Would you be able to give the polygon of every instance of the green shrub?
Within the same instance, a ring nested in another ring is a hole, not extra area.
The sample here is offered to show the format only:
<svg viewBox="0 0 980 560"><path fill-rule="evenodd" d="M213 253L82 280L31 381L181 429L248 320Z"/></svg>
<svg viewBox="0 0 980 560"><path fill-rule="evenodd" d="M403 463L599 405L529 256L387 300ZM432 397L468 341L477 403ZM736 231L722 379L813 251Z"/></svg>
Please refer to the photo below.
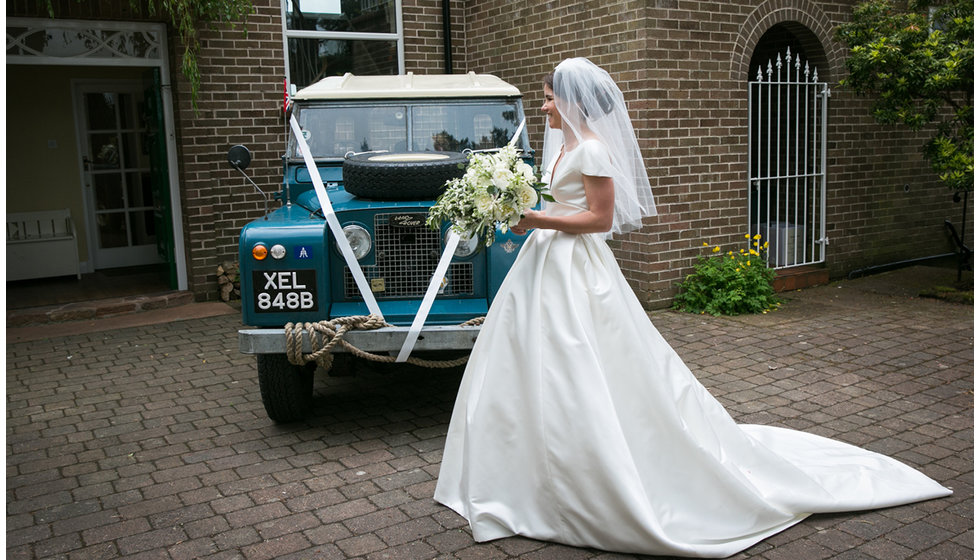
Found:
<svg viewBox="0 0 980 560"><path fill-rule="evenodd" d="M708 313L714 315L731 315L763 313L776 309L780 304L773 288L775 271L768 267L766 256L768 242L759 247L760 236L756 235L753 242L753 249L740 249L738 253L730 251L726 254L720 254L720 247L714 247L709 255L700 257L692 273L680 284L680 292L674 297L673 309L696 313Z"/></svg>

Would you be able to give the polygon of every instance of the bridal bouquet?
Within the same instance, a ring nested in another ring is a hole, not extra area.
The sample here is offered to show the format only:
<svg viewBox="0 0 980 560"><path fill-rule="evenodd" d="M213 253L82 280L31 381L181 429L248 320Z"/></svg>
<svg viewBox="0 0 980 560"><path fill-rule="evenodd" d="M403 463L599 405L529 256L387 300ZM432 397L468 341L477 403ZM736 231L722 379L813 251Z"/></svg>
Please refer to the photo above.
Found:
<svg viewBox="0 0 980 560"><path fill-rule="evenodd" d="M537 182L533 168L522 160L513 146L509 145L496 152L471 153L464 176L447 181L446 189L429 211L427 223L430 228L438 229L443 221L451 221L451 228L463 237L482 236L487 247L493 244L497 227L504 232L518 223L525 212L536 205L542 196L540 191L543 184Z"/></svg>

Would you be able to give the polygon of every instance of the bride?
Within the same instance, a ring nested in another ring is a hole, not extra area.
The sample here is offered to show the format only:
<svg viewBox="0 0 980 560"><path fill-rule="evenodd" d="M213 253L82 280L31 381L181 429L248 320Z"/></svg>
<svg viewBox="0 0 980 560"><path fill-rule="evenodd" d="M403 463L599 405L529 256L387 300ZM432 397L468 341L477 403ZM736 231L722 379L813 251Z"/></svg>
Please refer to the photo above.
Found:
<svg viewBox="0 0 980 560"><path fill-rule="evenodd" d="M622 93L607 73L583 57L563 61L545 80L543 108L550 128L545 141L546 181L555 200L542 212L529 211L514 231L533 230L493 303L462 380L448 432L435 498L467 519L478 542L516 535L615 552L725 558L799 522L810 514L879 508L944 496L951 491L896 460L837 441L777 427L737 424L703 387L652 324L621 273L605 238L640 226L642 218L656 214L648 179Z"/></svg>

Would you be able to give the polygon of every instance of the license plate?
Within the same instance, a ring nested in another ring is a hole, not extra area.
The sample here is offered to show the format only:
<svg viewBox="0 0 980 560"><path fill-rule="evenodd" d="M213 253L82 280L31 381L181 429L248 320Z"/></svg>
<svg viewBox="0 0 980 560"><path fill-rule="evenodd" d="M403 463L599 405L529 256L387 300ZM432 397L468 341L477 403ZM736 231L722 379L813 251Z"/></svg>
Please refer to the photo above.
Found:
<svg viewBox="0 0 980 560"><path fill-rule="evenodd" d="M273 313L293 311L310 312L318 311L316 288L316 270L294 270L292 271L253 271L252 275L254 291L254 307L257 313Z"/></svg>

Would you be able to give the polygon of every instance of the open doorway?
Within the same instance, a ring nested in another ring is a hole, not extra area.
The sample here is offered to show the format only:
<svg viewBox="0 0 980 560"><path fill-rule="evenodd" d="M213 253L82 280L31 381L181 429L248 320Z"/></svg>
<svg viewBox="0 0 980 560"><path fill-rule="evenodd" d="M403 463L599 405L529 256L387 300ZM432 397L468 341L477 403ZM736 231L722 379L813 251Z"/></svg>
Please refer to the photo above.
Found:
<svg viewBox="0 0 980 560"><path fill-rule="evenodd" d="M8 307L38 300L29 297L31 288L50 295L51 304L187 289L181 211L176 181L177 170L173 112L169 86L165 25L153 23L26 19L8 18L7 85L7 212L68 211L77 232L78 258L82 279L37 277L30 280L7 283Z"/></svg>

